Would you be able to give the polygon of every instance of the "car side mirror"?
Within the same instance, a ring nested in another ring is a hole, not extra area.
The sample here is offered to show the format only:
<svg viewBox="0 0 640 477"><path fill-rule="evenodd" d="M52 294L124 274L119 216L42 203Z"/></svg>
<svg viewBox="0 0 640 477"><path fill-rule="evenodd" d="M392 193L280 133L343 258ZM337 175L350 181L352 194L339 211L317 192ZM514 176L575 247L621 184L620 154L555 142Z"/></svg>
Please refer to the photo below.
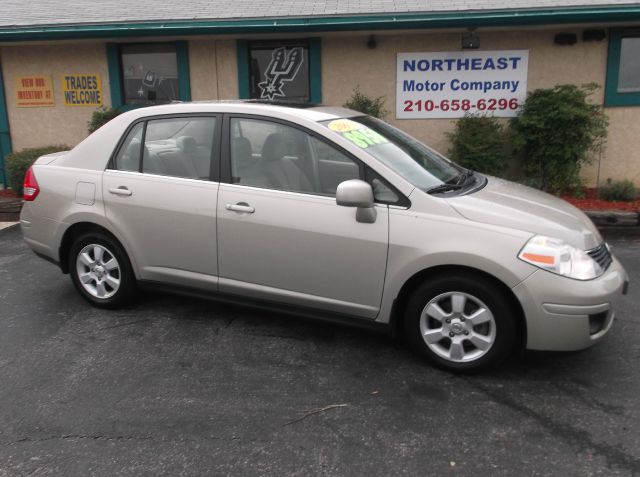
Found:
<svg viewBox="0 0 640 477"><path fill-rule="evenodd" d="M375 223L377 214L374 204L374 197L372 187L368 183L358 179L353 179L342 182L338 186L336 192L336 202L338 206L357 207L356 216L357 221L363 223Z"/></svg>

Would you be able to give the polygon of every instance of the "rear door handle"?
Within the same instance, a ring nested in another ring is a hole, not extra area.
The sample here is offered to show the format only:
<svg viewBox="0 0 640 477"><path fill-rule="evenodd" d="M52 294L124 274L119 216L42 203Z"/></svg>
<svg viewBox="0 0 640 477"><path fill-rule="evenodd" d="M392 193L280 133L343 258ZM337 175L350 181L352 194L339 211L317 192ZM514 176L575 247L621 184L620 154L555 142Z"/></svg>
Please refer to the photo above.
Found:
<svg viewBox="0 0 640 477"><path fill-rule="evenodd" d="M117 188L110 188L108 189L111 194L119 195L124 196L130 196L132 195L132 191L131 191L127 188L124 186L120 186Z"/></svg>
<svg viewBox="0 0 640 477"><path fill-rule="evenodd" d="M245 202L240 202L236 204L226 204L225 208L228 210L236 212L248 213L251 214L255 212L255 208L251 206Z"/></svg>

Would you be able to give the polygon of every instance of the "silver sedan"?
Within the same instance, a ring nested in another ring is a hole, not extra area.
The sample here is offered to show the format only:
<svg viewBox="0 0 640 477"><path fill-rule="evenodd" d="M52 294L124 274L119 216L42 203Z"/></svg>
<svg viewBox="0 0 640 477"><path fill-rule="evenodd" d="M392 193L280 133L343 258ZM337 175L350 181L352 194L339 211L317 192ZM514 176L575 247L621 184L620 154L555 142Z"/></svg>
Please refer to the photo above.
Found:
<svg viewBox="0 0 640 477"><path fill-rule="evenodd" d="M60 265L83 297L96 306L114 308L129 302L141 285L270 308L360 326L402 331L413 348L440 366L453 370L474 370L498 363L518 347L539 350L575 350L588 347L604 337L613 323L617 303L627 284L627 275L588 218L565 201L526 187L466 170L387 123L347 109L322 107L289 107L246 102L175 104L138 109L120 115L68 152L40 157L27 173L21 224L26 243L38 254Z"/></svg>

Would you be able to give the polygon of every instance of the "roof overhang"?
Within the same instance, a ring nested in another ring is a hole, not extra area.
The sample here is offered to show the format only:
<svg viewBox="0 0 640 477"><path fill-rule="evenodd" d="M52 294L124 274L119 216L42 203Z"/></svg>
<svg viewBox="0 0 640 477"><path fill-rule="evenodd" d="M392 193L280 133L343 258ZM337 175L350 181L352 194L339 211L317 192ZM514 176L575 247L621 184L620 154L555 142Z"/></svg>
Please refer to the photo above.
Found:
<svg viewBox="0 0 640 477"><path fill-rule="evenodd" d="M198 35L236 35L278 33L312 33L346 31L442 29L453 28L507 27L595 23L601 24L640 21L640 5L609 5L593 7L537 9L525 10L461 11L442 13L398 14L308 17L294 17L224 20L143 22L94 24L47 25L0 27L0 42L47 40L150 37Z"/></svg>

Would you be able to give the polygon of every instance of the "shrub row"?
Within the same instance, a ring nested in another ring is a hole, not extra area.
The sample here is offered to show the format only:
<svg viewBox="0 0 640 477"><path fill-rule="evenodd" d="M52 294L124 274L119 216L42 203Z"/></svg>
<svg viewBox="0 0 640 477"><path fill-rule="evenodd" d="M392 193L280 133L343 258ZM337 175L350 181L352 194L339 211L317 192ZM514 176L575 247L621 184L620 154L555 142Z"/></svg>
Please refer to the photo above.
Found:
<svg viewBox="0 0 640 477"><path fill-rule="evenodd" d="M18 196L22 195L24 178L27 170L40 156L70 149L67 145L53 145L43 147L33 148L29 148L7 155L6 162L8 181L11 188Z"/></svg>
<svg viewBox="0 0 640 477"><path fill-rule="evenodd" d="M503 176L510 161L515 158L521 163L522 174L513 178L545 191L556 194L582 189L580 170L582 166L591 162L592 154L600 149L606 140L608 121L602 106L589 103L588 98L597 88L593 83L579 87L574 85L559 85L553 88L536 90L530 93L517 116L511 119L506 127L495 118L488 116L469 115L457 121L454 131L448 135L451 145L449 152L451 159L466 167L489 174ZM617 191L622 187L617 185L613 188Z"/></svg>

